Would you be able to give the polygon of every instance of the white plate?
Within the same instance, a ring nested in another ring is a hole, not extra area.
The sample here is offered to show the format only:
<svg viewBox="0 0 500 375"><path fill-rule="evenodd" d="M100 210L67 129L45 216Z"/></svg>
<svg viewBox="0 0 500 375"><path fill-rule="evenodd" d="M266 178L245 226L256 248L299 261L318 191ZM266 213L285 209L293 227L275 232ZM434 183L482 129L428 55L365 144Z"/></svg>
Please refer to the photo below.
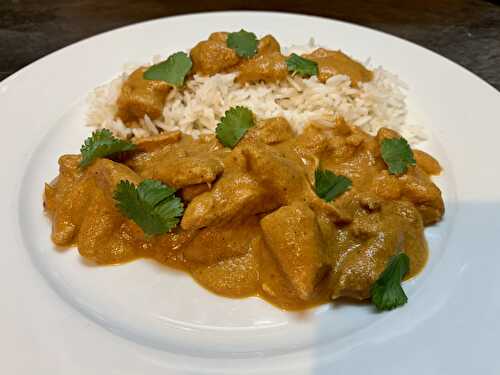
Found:
<svg viewBox="0 0 500 375"><path fill-rule="evenodd" d="M181 16L134 25L90 38L43 58L0 83L0 112L2 116L3 140L0 154L3 161L0 212L3 244L0 277L2 300L0 311L0 368L4 374L215 374L252 373L359 374L446 374L495 373L500 367L498 349L500 302L496 295L499 284L500 194L497 157L500 111L500 93L468 71L427 50L397 38L364 28L326 19L277 13L232 12ZM83 127L86 93L119 73L126 62L147 62L155 53L164 55L189 48L213 31L242 29L274 34L283 45L305 44L310 36L326 47L342 49L361 60L371 57L373 63L396 73L410 85L409 102L411 113L429 129L432 139L424 145L443 162L445 173L437 180L444 193L447 209L445 221L427 231L431 252L429 263L423 273L405 285L410 301L404 308L378 315L368 306L338 305L323 307L301 314L283 312L255 298L243 300L224 299L206 292L188 277L143 260L116 267L91 267L83 263L74 250L57 253L49 241L50 222L43 216L41 198L44 183L57 175L57 155L76 151L89 130Z"/></svg>

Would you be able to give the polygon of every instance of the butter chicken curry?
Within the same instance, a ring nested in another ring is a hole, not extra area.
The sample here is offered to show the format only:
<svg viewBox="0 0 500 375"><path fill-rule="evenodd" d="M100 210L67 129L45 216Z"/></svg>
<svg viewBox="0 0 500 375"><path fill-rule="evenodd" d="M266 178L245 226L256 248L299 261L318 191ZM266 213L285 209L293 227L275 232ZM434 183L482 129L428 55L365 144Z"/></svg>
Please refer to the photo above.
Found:
<svg viewBox="0 0 500 375"><path fill-rule="evenodd" d="M384 143L402 141L399 133L383 127L374 137L338 118L312 120L301 134L295 134L285 117L255 119L247 108L237 107L233 118L228 114L216 134L195 139L180 132L167 132L144 138L111 142L82 167L83 155L62 155L59 160L60 175L45 187L44 204L53 224L52 239L57 246L76 246L83 257L98 264L117 264L144 257L187 272L201 285L219 295L231 297L259 296L284 309L302 309L341 297L347 297L360 300L370 298L373 288L394 256L403 253L409 258L408 278L418 273L426 264L427 248L423 227L439 222L443 215L444 207L440 191L429 177L441 172L438 162L425 152L407 148L411 160L399 170L390 169L395 150L384 151ZM240 71L236 79L242 83L285 79L289 73L286 57L281 54L279 45L273 37L267 36L259 41L253 58L242 58L227 43L228 33L215 33L191 50L192 73L211 75L219 72ZM171 86L168 81L145 79L145 67L132 73L122 88L117 114L128 125L147 114L153 118L159 116ZM123 201L116 188L121 184L131 191L145 181L169 189L170 205L157 214L176 211L165 231L144 228L140 200L149 201L151 209L159 200L140 192L135 195L135 205ZM324 81L332 74L348 74L353 85L371 79L371 72L341 52L321 49L302 57L309 62L314 61L319 79ZM229 127L246 115L248 126L235 131ZM336 178L337 185L323 188L324 178ZM130 147L113 149L119 142L128 143ZM87 151L94 146L86 143Z"/></svg>

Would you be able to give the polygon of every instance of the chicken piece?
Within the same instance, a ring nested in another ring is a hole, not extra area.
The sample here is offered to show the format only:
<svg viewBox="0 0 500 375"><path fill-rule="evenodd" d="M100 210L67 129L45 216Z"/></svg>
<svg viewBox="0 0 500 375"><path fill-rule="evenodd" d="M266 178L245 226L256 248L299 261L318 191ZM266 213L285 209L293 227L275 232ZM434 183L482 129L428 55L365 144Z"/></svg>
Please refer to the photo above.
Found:
<svg viewBox="0 0 500 375"><path fill-rule="evenodd" d="M285 79L288 75L288 69L285 58L280 51L280 46L276 39L270 35L267 35L259 41L257 54L253 57L242 61L238 67L239 73L236 80L242 84L246 83L262 81L267 82L276 82Z"/></svg>
<svg viewBox="0 0 500 375"><path fill-rule="evenodd" d="M226 152L214 137L206 137L196 140L189 136L185 135L175 143L176 138L175 134L166 144L149 152L143 152L135 155L127 161L127 165L144 178L149 178L158 179L173 187L179 188L187 186L213 182L224 170L223 161Z"/></svg>
<svg viewBox="0 0 500 375"><path fill-rule="evenodd" d="M343 117L336 116L334 120L334 125L332 128L332 130L335 135L342 136L346 136L346 137L351 135L355 129L347 123Z"/></svg>
<svg viewBox="0 0 500 375"><path fill-rule="evenodd" d="M351 218L349 214L335 205L324 201L315 194L310 185L304 168L302 162L295 153L289 153L285 156L280 154L279 150L275 150L271 147L257 143L252 145L244 145L241 151L247 159L247 164L248 172L252 174L255 178L276 203L280 205L288 205L296 201L307 202L313 209L323 211L334 218L337 223L345 223L350 222Z"/></svg>
<svg viewBox="0 0 500 375"><path fill-rule="evenodd" d="M73 198L78 197L82 188L85 189L82 185L79 190L75 189L82 172L79 167L80 155L64 155L59 158L59 176L50 184L45 184L44 197L44 207L48 214L52 216L52 241L57 245L62 246L71 244L77 227L83 218L84 213L85 201L79 201L73 202ZM58 207L65 205L64 210ZM64 202L61 206L59 202Z"/></svg>
<svg viewBox="0 0 500 375"><path fill-rule="evenodd" d="M50 184L46 183L45 183L44 187L43 200L43 206L46 211L50 214L55 211L56 206L57 190L55 187Z"/></svg>
<svg viewBox="0 0 500 375"><path fill-rule="evenodd" d="M444 213L444 204L440 189L434 184L426 173L417 166L409 169L407 173L399 177L399 180L402 192L402 198L411 202L417 207L423 219L424 225L431 225L441 220Z"/></svg>
<svg viewBox="0 0 500 375"><path fill-rule="evenodd" d="M359 199L359 202L360 206L369 212L377 211L380 210L382 203L383 200L371 191L367 191L358 195Z"/></svg>
<svg viewBox="0 0 500 375"><path fill-rule="evenodd" d="M324 127L319 124L313 123L308 124L305 128L302 133L297 136L296 143L296 147L297 151L301 156L308 155L314 155L318 157L327 149L328 145L328 134L324 131Z"/></svg>
<svg viewBox="0 0 500 375"><path fill-rule="evenodd" d="M304 195L304 191L307 187L308 183L306 175L297 156L293 159L287 158L279 154L279 152L268 146L257 143L246 145L242 149L242 153L246 157L249 171L275 198L281 205L287 205L296 200L305 199Z"/></svg>
<svg viewBox="0 0 500 375"><path fill-rule="evenodd" d="M180 225L184 229L196 229L216 224L221 225L229 222L238 217L244 217L260 213L269 211L277 207L277 203L262 187L256 180L247 174L234 173L227 175L223 175L215 184L211 191L202 194L196 197L190 202L185 211Z"/></svg>
<svg viewBox="0 0 500 375"><path fill-rule="evenodd" d="M213 182L223 172L224 168L223 163L218 158L210 158L209 155L204 156L189 156L181 158L166 158L156 163L149 169L141 174L147 178L158 179L173 187L178 188L187 186Z"/></svg>
<svg viewBox="0 0 500 375"><path fill-rule="evenodd" d="M52 218L52 241L59 246L67 246L73 244L76 235L82 222L87 214L87 208L89 203L90 197L89 193L95 185L93 181L89 179L84 179L71 184L66 183L64 191L56 200L52 205L54 207Z"/></svg>
<svg viewBox="0 0 500 375"><path fill-rule="evenodd" d="M414 275L416 270L421 269L425 264L427 257L426 243L423 234L423 224L420 214L411 203L401 201L385 202L379 212L372 213L357 217L349 227L338 230L336 240L330 245L336 256L330 280L330 288L333 299L340 297L348 297L358 299L365 299L369 297L371 287L385 268L389 259L403 250L410 258L410 271L408 276Z"/></svg>
<svg viewBox="0 0 500 375"><path fill-rule="evenodd" d="M139 255L136 251L137 246L134 246L134 238L142 237L142 231L117 210L113 195L118 183L124 179L138 185L142 179L126 166L107 159L97 159L85 172L86 177L95 181L95 186L87 191L89 205L84 219L78 234L78 250L82 256L99 264L112 264L133 259Z"/></svg>
<svg viewBox="0 0 500 375"><path fill-rule="evenodd" d="M236 79L236 81L243 84L246 83L257 82L262 81L268 83L277 82L285 79L288 75L288 69L285 58L281 53L277 52L274 53L258 55L241 63L239 67L239 74Z"/></svg>
<svg viewBox="0 0 500 375"><path fill-rule="evenodd" d="M326 159L328 163L336 165L349 160L353 157L362 144L371 138L367 134L354 127L348 125L342 117L335 117L332 119L317 119L310 123L308 125L303 133L297 137L298 145L297 151L303 156L308 154L312 154L321 159Z"/></svg>
<svg viewBox="0 0 500 375"><path fill-rule="evenodd" d="M84 220L89 216L87 211L90 205L93 201L93 196L98 189L111 198L115 188L119 181L123 179L138 183L141 179L135 173L125 166L106 159L98 159L89 167L83 173L74 162L80 160L79 156L67 155L60 158L60 174L58 182L54 186L56 192L52 192L54 200L51 202L53 221L52 240L58 245L63 246L72 244Z"/></svg>
<svg viewBox="0 0 500 375"><path fill-rule="evenodd" d="M185 246L183 250L184 256L188 261L207 264L212 264L221 260L237 256L242 256L248 252L251 241L260 234L259 220L256 216L252 216L241 223L237 222L233 222L222 226L211 226L200 230L194 239Z"/></svg>
<svg viewBox="0 0 500 375"><path fill-rule="evenodd" d="M79 227L86 213L86 209L89 197L87 193L93 182L82 177L82 171L79 165L81 159L79 155L64 155L59 158L59 169L60 173L56 181L46 187L44 195L45 207L52 218L52 239L55 244L61 246L71 245L73 242Z"/></svg>
<svg viewBox="0 0 500 375"><path fill-rule="evenodd" d="M135 249L129 227L124 216L118 211L112 198L99 188L92 191L92 198L78 234L78 250L80 255L93 262L100 264L112 264L131 260L139 256Z"/></svg>
<svg viewBox="0 0 500 375"><path fill-rule="evenodd" d="M304 203L295 203L289 206L284 206L260 220L266 243L297 292L300 298L304 300L310 299L318 282L323 278L328 269L324 261L324 245L320 230L314 212Z"/></svg>
<svg viewBox="0 0 500 375"><path fill-rule="evenodd" d="M262 55L276 53L281 53L281 48L279 43L272 35L268 34L259 40L258 47L258 53L256 54Z"/></svg>
<svg viewBox="0 0 500 375"><path fill-rule="evenodd" d="M385 127L381 127L378 131L375 138L379 143L380 144L385 139L394 139L401 138L400 134L394 130Z"/></svg>
<svg viewBox="0 0 500 375"><path fill-rule="evenodd" d="M231 297L243 297L253 295L257 292L259 285L259 277L258 260L255 254L252 245L245 255L224 259L214 264L206 265L192 265L191 272L194 278L202 285L208 289L220 295Z"/></svg>
<svg viewBox="0 0 500 375"><path fill-rule="evenodd" d="M145 115L152 119L159 118L162 114L163 109L166 97L171 88L166 82L153 80L147 80L142 77L147 67L141 67L134 71L127 79L122 86L120 94L117 100L117 117L121 119L125 124L143 119Z"/></svg>
<svg viewBox="0 0 500 375"><path fill-rule="evenodd" d="M158 149L163 148L164 146L172 144L178 142L182 137L182 133L179 131L175 131L171 132L165 132L157 135L135 139L134 143L140 151L145 152L151 152Z"/></svg>
<svg viewBox="0 0 500 375"><path fill-rule="evenodd" d="M127 166L107 159L98 159L85 171L85 175L91 177L95 180L97 186L111 196L112 196L118 183L123 180L127 180L137 185L142 181L142 178Z"/></svg>
<svg viewBox="0 0 500 375"><path fill-rule="evenodd" d="M210 191L211 187L211 185L206 183L201 183L203 184L199 184L187 186L181 189L181 196L184 201L188 202L192 201L195 197L205 192Z"/></svg>
<svg viewBox="0 0 500 375"><path fill-rule="evenodd" d="M248 140L257 140L263 143L270 145L280 143L291 139L294 135L293 131L288 122L284 117L275 117L260 121L259 121L255 127L251 128L245 137L243 141Z"/></svg>
<svg viewBox="0 0 500 375"><path fill-rule="evenodd" d="M190 51L190 56L193 63L192 72L204 75L213 75L217 73L226 72L240 62L240 60L235 51L227 46L227 37L228 33L224 32L217 32L211 34L208 40L200 42Z"/></svg>
<svg viewBox="0 0 500 375"><path fill-rule="evenodd" d="M393 200L399 199L401 196L401 188L400 183L398 179L395 175L390 174L387 170L381 170L374 178L371 186L371 190L377 195L384 199Z"/></svg>
<svg viewBox="0 0 500 375"><path fill-rule="evenodd" d="M303 307L304 302L298 295L297 290L293 287L284 273L276 259L269 249L262 237L255 240L255 248L258 250L259 264L260 295L269 300L274 304L281 308L288 309L294 309Z"/></svg>
<svg viewBox="0 0 500 375"><path fill-rule="evenodd" d="M367 82L373 79L373 73L367 69L360 63L352 59L340 51L333 51L322 48L319 48L311 53L303 55L304 58L314 61L318 64L318 69L319 71L318 78L321 82L325 82L334 75L340 74L349 76L351 80L351 84L353 87L357 87L359 82Z"/></svg>
<svg viewBox="0 0 500 375"><path fill-rule="evenodd" d="M441 173L442 169L438 161L430 155L423 151L417 150L413 150L414 157L416 161L417 166L418 166L425 172L430 175L438 175Z"/></svg>

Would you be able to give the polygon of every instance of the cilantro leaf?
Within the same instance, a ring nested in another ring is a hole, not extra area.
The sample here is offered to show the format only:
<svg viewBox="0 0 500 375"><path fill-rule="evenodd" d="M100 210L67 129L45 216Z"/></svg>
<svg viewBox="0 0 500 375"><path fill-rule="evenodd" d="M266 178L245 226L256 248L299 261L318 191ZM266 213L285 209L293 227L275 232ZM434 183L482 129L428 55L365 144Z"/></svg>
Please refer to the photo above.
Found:
<svg viewBox="0 0 500 375"><path fill-rule="evenodd" d="M318 75L318 64L314 61L304 58L294 53L293 52L286 61L288 67L288 71L292 72L293 74L297 74L303 77L308 77L314 75Z"/></svg>
<svg viewBox="0 0 500 375"><path fill-rule="evenodd" d="M405 253L400 253L390 259L386 268L371 288L371 299L373 304L381 311L386 310L390 310L403 305L409 300L401 286L401 282L403 278L409 270L409 258Z"/></svg>
<svg viewBox="0 0 500 375"><path fill-rule="evenodd" d="M183 204L180 199L174 195L175 189L156 180L145 179L137 187L131 182L124 180L120 181L117 186L114 193L114 197L118 209L127 217L132 220L141 227L147 236L163 234L168 232L178 224L184 211Z"/></svg>
<svg viewBox="0 0 500 375"><path fill-rule="evenodd" d="M408 168L408 166L412 166L416 164L413 153L407 141L402 137L398 139L383 139L381 143L381 154L383 159L387 165L390 173L393 174L402 174L406 172Z"/></svg>
<svg viewBox="0 0 500 375"><path fill-rule="evenodd" d="M315 172L315 190L317 195L325 201L329 202L339 196L346 191L349 190L352 185L352 181L348 178L344 176L335 174L329 170L325 170L317 169Z"/></svg>
<svg viewBox="0 0 500 375"><path fill-rule="evenodd" d="M180 86L184 84L185 77L190 71L192 67L192 62L189 56L183 52L178 52L171 55L164 61L150 67L143 73L143 78L147 80L157 80L164 81L173 86Z"/></svg>
<svg viewBox="0 0 500 375"><path fill-rule="evenodd" d="M97 158L107 157L120 152L129 151L134 149L135 145L127 141L120 140L114 137L108 129L101 129L93 132L91 137L86 139L80 150L81 156L80 167L85 168Z"/></svg>
<svg viewBox="0 0 500 375"><path fill-rule="evenodd" d="M244 58L248 58L252 57L257 53L258 45L258 41L254 33L248 32L242 29L238 32L229 33L227 39L227 46L235 50L236 54L240 57Z"/></svg>
<svg viewBox="0 0 500 375"><path fill-rule="evenodd" d="M218 139L224 146L232 148L238 143L250 127L254 126L253 114L251 110L242 106L235 106L226 111L224 117L222 117L216 128L216 135Z"/></svg>

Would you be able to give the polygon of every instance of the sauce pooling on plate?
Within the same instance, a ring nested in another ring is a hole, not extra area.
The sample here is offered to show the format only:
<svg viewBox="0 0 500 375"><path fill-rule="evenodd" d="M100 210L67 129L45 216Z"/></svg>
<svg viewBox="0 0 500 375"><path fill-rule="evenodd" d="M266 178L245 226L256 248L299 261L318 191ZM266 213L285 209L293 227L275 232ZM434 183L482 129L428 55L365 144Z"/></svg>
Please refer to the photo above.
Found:
<svg viewBox="0 0 500 375"><path fill-rule="evenodd" d="M144 257L187 272L200 284L219 295L237 297L257 295L284 309L301 309L342 297L369 299L371 288L393 256L403 252L410 258L408 278L418 273L426 264L427 254L424 227L441 220L444 210L441 192L429 177L441 171L437 161L422 151L414 151L416 165L407 165L405 173L391 174L380 147L388 139L400 139L396 132L383 128L374 137L347 123L343 119L312 121L300 135L295 134L285 118L277 117L257 121L241 138L234 148L224 147L215 135L195 138L177 131L135 140L136 150L120 154L114 160L97 158L86 168L80 168L81 155L64 155L59 159L60 173L54 182L46 185L44 203L53 223L52 240L59 246L76 245L82 256L98 264L117 264ZM128 181L136 185L147 179L157 180L175 189L185 208L179 224L167 233L151 236L117 208L114 193L119 181ZM351 184L327 200L318 193L317 170L328 171L333 176L341 176Z"/></svg>

